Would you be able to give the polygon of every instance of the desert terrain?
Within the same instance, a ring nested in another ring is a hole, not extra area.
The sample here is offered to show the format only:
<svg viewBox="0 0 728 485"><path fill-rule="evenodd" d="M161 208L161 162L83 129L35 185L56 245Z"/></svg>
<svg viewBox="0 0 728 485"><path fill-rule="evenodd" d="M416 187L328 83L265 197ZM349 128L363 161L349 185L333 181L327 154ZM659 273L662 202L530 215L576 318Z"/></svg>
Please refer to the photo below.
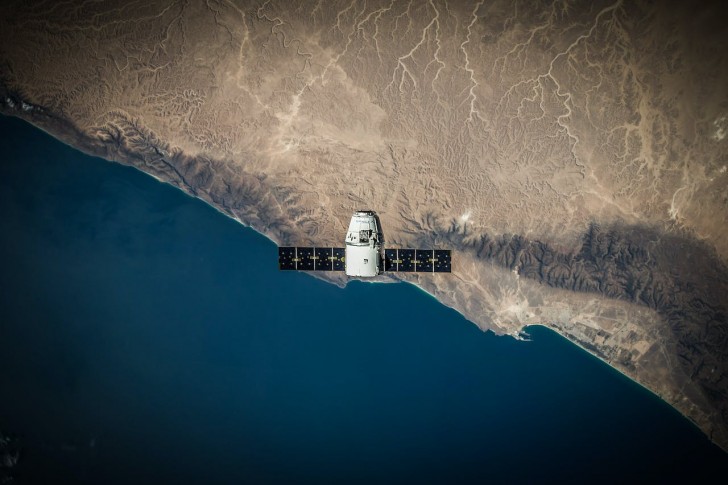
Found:
<svg viewBox="0 0 728 485"><path fill-rule="evenodd" d="M485 330L518 337L526 325L547 325L654 392L692 420L717 444L728 450L728 57L728 31L720 3L564 2L401 0L305 1L8 1L0 5L0 110L21 117L86 152L135 167L192 194L282 245L340 245L353 209L377 210L383 224L387 247L437 247L454 249L452 275L396 274L382 278L411 281ZM331 283L344 284L340 276L330 275Z"/></svg>

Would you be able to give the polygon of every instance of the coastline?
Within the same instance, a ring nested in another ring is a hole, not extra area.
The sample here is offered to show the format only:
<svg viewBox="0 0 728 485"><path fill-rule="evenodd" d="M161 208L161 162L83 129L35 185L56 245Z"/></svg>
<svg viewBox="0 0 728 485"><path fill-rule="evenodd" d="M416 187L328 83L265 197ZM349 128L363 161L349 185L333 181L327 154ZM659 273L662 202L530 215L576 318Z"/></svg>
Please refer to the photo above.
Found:
<svg viewBox="0 0 728 485"><path fill-rule="evenodd" d="M249 222L217 205L211 198L205 198L206 192L198 193L192 190L181 180L176 179L165 172L154 173L143 169L135 164L132 157L126 159L122 149L113 154L103 141L90 139L74 126L71 122L48 113L44 108L11 98L5 94L0 101L0 113L20 119L30 124L70 147L88 155L135 168L136 170L152 177L159 182L175 186L189 196L200 200L231 219L265 237L276 245L282 244L273 234L257 228ZM457 307L450 307L483 331L489 330L500 336L507 335L518 340L526 340L520 334L529 326L542 326L559 335L638 385L675 409L724 451L728 451L728 444L723 445L698 425L697 421L657 392L640 383L637 379L627 374L608 361L559 332L557 328L544 323L535 323L521 326L515 333L504 332L500 334L491 328L484 330ZM389 276L390 281L363 281L367 283L392 283L399 282L410 283L442 304L445 304L432 293L413 281ZM341 281L321 275L309 273L314 277L343 288L350 280ZM11 108L12 112L8 111L7 107Z"/></svg>
<svg viewBox="0 0 728 485"><path fill-rule="evenodd" d="M710 438L693 418L689 415L680 411L677 407L668 401L665 397L641 383L621 370L613 364L578 344L548 325L541 323L534 323L523 326L523 331L530 327L540 327L544 328L570 343L582 352L597 360L601 363L647 392L654 398L667 405L689 421L694 427L711 440L711 442L718 446L728 454L728 451Z"/></svg>

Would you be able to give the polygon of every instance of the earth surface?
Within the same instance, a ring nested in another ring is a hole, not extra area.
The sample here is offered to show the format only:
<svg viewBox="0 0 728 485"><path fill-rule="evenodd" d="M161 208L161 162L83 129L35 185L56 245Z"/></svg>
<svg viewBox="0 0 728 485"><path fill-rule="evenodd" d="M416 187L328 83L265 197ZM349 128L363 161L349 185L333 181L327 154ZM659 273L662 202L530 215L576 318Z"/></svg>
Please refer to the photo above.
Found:
<svg viewBox="0 0 728 485"><path fill-rule="evenodd" d="M453 249L452 275L392 274L379 279L413 282L487 331L518 336L525 325L540 324L550 327L662 397L700 427L718 446L728 448L728 53L728 28L720 3L441 1L210 1L204 2L4 2L0 8L0 102L2 112L26 119L81 150L136 167L203 200L282 245L340 245L353 209L374 209L382 220L387 247L439 247ZM346 284L340 275L327 275L332 284Z"/></svg>

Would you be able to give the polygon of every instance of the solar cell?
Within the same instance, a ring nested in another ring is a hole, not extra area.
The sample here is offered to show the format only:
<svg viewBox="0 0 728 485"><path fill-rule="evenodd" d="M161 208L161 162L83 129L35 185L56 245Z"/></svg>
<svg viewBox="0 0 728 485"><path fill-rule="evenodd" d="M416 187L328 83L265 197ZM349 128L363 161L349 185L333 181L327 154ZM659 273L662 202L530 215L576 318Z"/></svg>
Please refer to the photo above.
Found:
<svg viewBox="0 0 728 485"><path fill-rule="evenodd" d="M345 248L333 248L333 271L345 271Z"/></svg>
<svg viewBox="0 0 728 485"><path fill-rule="evenodd" d="M384 259L384 271L398 271L397 258L397 249L385 249L384 254L385 254Z"/></svg>
<svg viewBox="0 0 728 485"><path fill-rule="evenodd" d="M451 250L434 250L434 272L451 272Z"/></svg>
<svg viewBox="0 0 728 485"><path fill-rule="evenodd" d="M433 250L416 249L416 260L417 262L415 270L418 272L433 272Z"/></svg>
<svg viewBox="0 0 728 485"><path fill-rule="evenodd" d="M415 271L415 249L398 249L398 254L399 258L398 269L399 272L410 272Z"/></svg>
<svg viewBox="0 0 728 485"><path fill-rule="evenodd" d="M296 247L279 247L279 270L296 270L295 253Z"/></svg>
<svg viewBox="0 0 728 485"><path fill-rule="evenodd" d="M314 270L314 248L310 247L296 247L297 257L297 270L301 271L310 271Z"/></svg>
<svg viewBox="0 0 728 485"><path fill-rule="evenodd" d="M315 256L315 271L332 271L333 267L332 252L332 248L315 248L314 254Z"/></svg>

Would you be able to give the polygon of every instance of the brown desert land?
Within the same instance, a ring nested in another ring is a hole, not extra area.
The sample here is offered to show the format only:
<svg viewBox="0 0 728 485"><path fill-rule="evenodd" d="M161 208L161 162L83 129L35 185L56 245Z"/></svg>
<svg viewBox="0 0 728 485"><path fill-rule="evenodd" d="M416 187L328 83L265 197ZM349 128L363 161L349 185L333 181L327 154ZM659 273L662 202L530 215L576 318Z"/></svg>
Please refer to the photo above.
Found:
<svg viewBox="0 0 728 485"><path fill-rule="evenodd" d="M700 427L715 443L728 450L728 49L728 29L719 2L576 2L399 0L323 1L9 1L0 6L0 107L5 114L21 117L84 151L134 167L183 189L282 245L340 245L353 209L373 209L380 215L388 247L452 247L453 274L382 276L413 282L484 329L517 337L526 325L545 324L662 397ZM339 286L346 282L333 273L325 278Z"/></svg>

